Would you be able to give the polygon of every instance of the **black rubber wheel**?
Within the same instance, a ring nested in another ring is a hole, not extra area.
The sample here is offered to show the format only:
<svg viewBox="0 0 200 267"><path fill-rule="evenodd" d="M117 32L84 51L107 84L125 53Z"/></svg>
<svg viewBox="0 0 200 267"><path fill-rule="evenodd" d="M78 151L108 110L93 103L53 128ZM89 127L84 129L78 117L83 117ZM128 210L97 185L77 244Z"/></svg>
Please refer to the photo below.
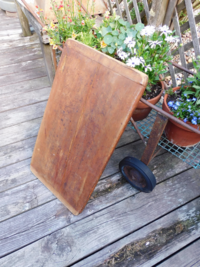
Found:
<svg viewBox="0 0 200 267"><path fill-rule="evenodd" d="M151 192L154 188L156 184L156 181L155 177L149 168L144 163L137 159L132 157L126 157L119 163L119 167L121 172L123 176L132 186L141 191L147 193Z"/></svg>

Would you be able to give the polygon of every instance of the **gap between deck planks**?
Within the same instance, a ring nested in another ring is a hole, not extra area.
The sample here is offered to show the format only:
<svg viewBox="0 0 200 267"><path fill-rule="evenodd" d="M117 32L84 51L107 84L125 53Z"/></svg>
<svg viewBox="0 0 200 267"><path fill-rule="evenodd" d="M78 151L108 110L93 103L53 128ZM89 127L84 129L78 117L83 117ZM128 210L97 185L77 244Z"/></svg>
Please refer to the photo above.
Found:
<svg viewBox="0 0 200 267"><path fill-rule="evenodd" d="M183 249L179 252L162 263L157 266L159 267L175 267L179 266L190 267L196 267L200 266L200 239L198 239L198 240L187 247ZM200 202L199 205L200 207Z"/></svg>

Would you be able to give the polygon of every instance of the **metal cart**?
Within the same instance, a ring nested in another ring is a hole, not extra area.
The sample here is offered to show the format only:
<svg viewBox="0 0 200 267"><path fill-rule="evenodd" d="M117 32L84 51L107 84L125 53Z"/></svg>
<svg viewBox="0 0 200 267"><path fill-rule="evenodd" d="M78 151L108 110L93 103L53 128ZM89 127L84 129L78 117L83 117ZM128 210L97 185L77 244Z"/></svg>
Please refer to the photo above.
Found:
<svg viewBox="0 0 200 267"><path fill-rule="evenodd" d="M126 157L119 163L119 167L122 174L127 181L133 186L139 190L146 193L151 192L154 188L156 184L156 179L151 171L147 166L153 158L157 155L159 151L163 148L190 165L196 169L200 169L200 143L199 143L192 147L180 147L172 143L167 139L163 133L169 118L171 120L172 120L186 128L200 135L200 130L198 130L167 113L161 109L161 103L156 106L151 104L142 98L140 101L149 106L152 110L148 117L141 121L136 122L131 118L129 125L131 127L138 133L144 143L146 147L140 160L132 157ZM177 64L173 63L173 65L186 72L190 74L194 73L190 71ZM161 148L155 152L158 144ZM146 142L145 138L148 138L148 142Z"/></svg>

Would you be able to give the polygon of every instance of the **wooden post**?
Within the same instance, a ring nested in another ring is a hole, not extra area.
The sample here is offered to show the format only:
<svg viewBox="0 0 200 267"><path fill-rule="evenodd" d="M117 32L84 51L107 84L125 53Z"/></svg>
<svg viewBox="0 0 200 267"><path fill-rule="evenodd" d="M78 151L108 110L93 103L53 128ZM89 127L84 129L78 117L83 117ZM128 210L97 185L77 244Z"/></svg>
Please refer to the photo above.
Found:
<svg viewBox="0 0 200 267"><path fill-rule="evenodd" d="M24 37L29 36L33 35L32 34L30 30L29 23L27 18L23 12L20 6L16 0L15 1L16 7L18 16L21 26L22 30L22 34Z"/></svg>
<svg viewBox="0 0 200 267"><path fill-rule="evenodd" d="M150 12L150 16L148 24L151 25L158 27L159 25L163 24L163 22L166 12L169 0L152 0L152 6Z"/></svg>

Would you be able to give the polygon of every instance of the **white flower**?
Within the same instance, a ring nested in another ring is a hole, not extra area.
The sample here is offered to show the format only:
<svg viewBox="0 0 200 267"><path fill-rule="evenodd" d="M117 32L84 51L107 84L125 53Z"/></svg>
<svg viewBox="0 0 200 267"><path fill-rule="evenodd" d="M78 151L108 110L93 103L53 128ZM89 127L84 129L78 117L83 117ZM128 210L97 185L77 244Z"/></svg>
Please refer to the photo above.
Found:
<svg viewBox="0 0 200 267"><path fill-rule="evenodd" d="M168 42L171 43L181 42L180 41L178 37L168 36L164 39Z"/></svg>
<svg viewBox="0 0 200 267"><path fill-rule="evenodd" d="M147 26L143 28L140 33L141 36L151 36L155 31L155 27L153 26Z"/></svg>
<svg viewBox="0 0 200 267"><path fill-rule="evenodd" d="M121 50L123 49L121 48L117 50L117 55L118 55L120 59L125 60L130 54L131 53L127 53Z"/></svg>
<svg viewBox="0 0 200 267"><path fill-rule="evenodd" d="M139 58L142 65L144 66L145 62L144 58L142 57Z"/></svg>
<svg viewBox="0 0 200 267"><path fill-rule="evenodd" d="M145 72L149 71L148 70L152 71L151 65L150 64L146 66L144 66L145 68Z"/></svg>
<svg viewBox="0 0 200 267"><path fill-rule="evenodd" d="M141 62L140 58L136 57L131 57L133 58L129 58L126 63L126 65L131 67L134 68L136 66L141 64Z"/></svg>
<svg viewBox="0 0 200 267"><path fill-rule="evenodd" d="M161 31L161 35L165 34L163 35L167 36L169 34L173 33L172 32L172 31L168 29L170 28L166 25L162 26L159 27L159 31Z"/></svg>
<svg viewBox="0 0 200 267"><path fill-rule="evenodd" d="M136 43L132 38L133 37L127 37L124 42L126 45L127 43L128 48L130 49L134 47Z"/></svg>
<svg viewBox="0 0 200 267"><path fill-rule="evenodd" d="M134 57L137 53L137 52L136 48L134 48L133 53Z"/></svg>
<svg viewBox="0 0 200 267"><path fill-rule="evenodd" d="M162 41L157 41L159 40L155 41L150 41L152 40L149 41L150 45L151 48L155 48L157 44L158 45L161 46Z"/></svg>

